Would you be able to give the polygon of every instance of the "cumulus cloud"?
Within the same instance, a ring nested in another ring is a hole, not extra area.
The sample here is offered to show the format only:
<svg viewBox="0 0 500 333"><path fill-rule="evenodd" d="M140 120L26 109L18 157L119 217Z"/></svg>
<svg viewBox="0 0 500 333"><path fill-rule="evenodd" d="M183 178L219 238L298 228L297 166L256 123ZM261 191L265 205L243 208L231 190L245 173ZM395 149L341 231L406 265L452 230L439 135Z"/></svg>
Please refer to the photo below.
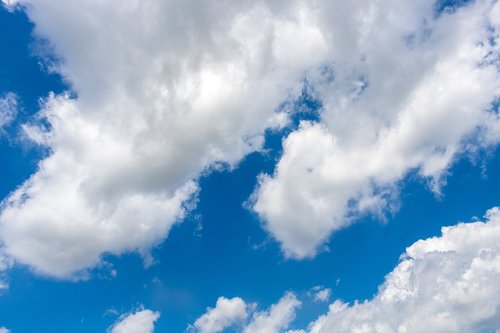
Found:
<svg viewBox="0 0 500 333"><path fill-rule="evenodd" d="M10 333L10 330L4 327L0 327L0 333Z"/></svg>
<svg viewBox="0 0 500 333"><path fill-rule="evenodd" d="M310 323L307 329L285 331L289 333L329 333L333 332L408 333L431 332L442 333L497 332L500 328L500 249L500 207L490 209L486 214L484 221L464 223L442 228L442 235L418 241L407 248L398 265L386 277L378 292L372 299L350 305L336 299L329 307L328 312ZM241 330L246 333L255 332L284 332L295 317L300 302L292 293L288 293L280 301L265 312L255 314L251 323Z"/></svg>
<svg viewBox="0 0 500 333"><path fill-rule="evenodd" d="M265 228L280 242L286 256L296 258L313 257L332 232L354 222L360 215L369 213L381 216L397 208L398 182L412 170L428 181L430 186L438 195L450 164L464 153L498 144L500 137L500 125L497 100L500 90L499 56L500 28L498 19L499 3L495 1L477 1L458 9L436 14L434 1L402 2L380 1L326 4L316 20L331 51L328 55L330 63L318 70L308 72L307 76L315 98L323 103L319 122L304 122L284 140L282 156L273 175L261 175L254 197L253 208L264 221Z"/></svg>
<svg viewBox="0 0 500 333"><path fill-rule="evenodd" d="M277 333L284 332L289 326L294 319L296 310L300 307L301 303L293 293L287 292L277 303L272 305L269 309L262 311L255 311L257 304L246 304L245 301L239 298L227 299L221 296L218 300L215 308L209 308L206 313L197 319L194 325L190 325L190 329L195 332L206 333L219 332L238 323L240 324L237 330L244 333ZM251 320L246 321L250 311L252 313Z"/></svg>
<svg viewBox="0 0 500 333"><path fill-rule="evenodd" d="M49 150L51 155L39 163L38 171L3 201L0 219L0 235L4 251L19 263L31 266L36 272L61 278L81 277L83 270L101 264L101 254L137 251L147 258L151 248L164 240L173 224L182 219L195 202L198 189L196 181L200 174L223 165L233 169L246 154L261 148L265 129L285 126L288 115L277 106L300 93L304 65L318 60L325 51L321 35L311 22L309 10L292 3L278 14L266 4L250 1L213 3L194 1L157 1L124 3L116 1L82 1L78 2L25 0L17 2L9 1L9 5L24 9L35 24L35 35L45 39L58 61L51 63L50 69L60 73L71 86L72 93L47 96L37 120L23 126L26 136Z"/></svg>
<svg viewBox="0 0 500 333"><path fill-rule="evenodd" d="M331 304L328 313L320 317L308 327L308 333L333 332L398 332L402 333L423 332L493 332L500 328L500 286L498 282L500 278L500 208L493 208L487 212L485 222L463 223L450 227L443 227L441 236L419 241L408 247L399 264L386 278L377 295L371 300L350 305L338 300Z"/></svg>
<svg viewBox="0 0 500 333"><path fill-rule="evenodd" d="M18 110L18 106L17 95L11 92L7 92L0 96L0 135L2 132L4 127L8 126L16 118Z"/></svg>
<svg viewBox="0 0 500 333"><path fill-rule="evenodd" d="M301 303L294 294L289 292L282 297L279 302L273 305L266 311L255 313L250 323L243 329L243 333L274 333L283 332L290 324L294 319L296 310L301 304Z"/></svg>
<svg viewBox="0 0 500 333"><path fill-rule="evenodd" d="M150 310L144 309L134 313L128 314L121 316L117 322L111 327L108 330L109 333L154 333L154 323L160 316L160 312L154 312Z"/></svg>
<svg viewBox="0 0 500 333"><path fill-rule="evenodd" d="M236 324L244 322L248 316L246 303L242 299L237 297L230 299L223 297L219 297L214 308L208 308L206 313L196 320L194 324L190 328L192 332L207 333L215 333L223 331L223 330Z"/></svg>

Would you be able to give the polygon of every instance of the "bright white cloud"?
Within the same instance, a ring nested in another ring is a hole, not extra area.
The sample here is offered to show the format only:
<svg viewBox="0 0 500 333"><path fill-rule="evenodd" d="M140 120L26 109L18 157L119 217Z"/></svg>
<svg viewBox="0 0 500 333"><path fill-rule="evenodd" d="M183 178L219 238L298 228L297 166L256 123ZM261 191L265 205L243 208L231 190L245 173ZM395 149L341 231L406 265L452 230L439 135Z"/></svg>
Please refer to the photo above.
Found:
<svg viewBox="0 0 500 333"><path fill-rule="evenodd" d="M409 246L401 257L400 263L386 277L373 299L349 305L337 299L329 307L328 313L320 316L304 330L285 330L295 317L300 301L291 293L286 294L280 301L265 312L255 314L251 323L241 330L245 333L257 332L318 333L344 332L359 333L415 333L426 332L441 333L497 332L500 328L500 249L500 207L490 209L486 214L484 222L461 223L451 227L443 227L441 236L420 240ZM320 291L329 290L319 288Z"/></svg>
<svg viewBox="0 0 500 333"><path fill-rule="evenodd" d="M291 323L294 319L296 310L302 304L293 293L286 293L280 300L279 302L273 305L266 311L255 313L250 323L243 329L243 333L276 333L283 332Z"/></svg>
<svg viewBox="0 0 500 333"><path fill-rule="evenodd" d="M288 292L275 304L271 305L269 309L262 311L255 311L257 304L246 304L244 300L238 298L228 299L221 296L217 301L216 308L208 308L206 313L196 320L194 324L190 326L191 331L202 333L212 333L220 332L229 327L239 324L234 330L245 333L280 333L285 331L294 319L296 310L300 307L301 303L293 293ZM246 320L250 313L252 314L249 321Z"/></svg>
<svg viewBox="0 0 500 333"><path fill-rule="evenodd" d="M9 92L4 94L0 96L0 134L4 127L10 124L16 118L18 110L18 106L17 97L14 93Z"/></svg>
<svg viewBox="0 0 500 333"><path fill-rule="evenodd" d="M500 208L494 208L487 212L485 222L463 223L442 229L442 236L419 241L408 247L399 264L386 278L377 295L371 300L351 305L346 304L338 300L331 304L328 313L309 325L308 333L333 332L398 332L403 333L436 332L458 333L473 332L493 332L500 328L500 245Z"/></svg>
<svg viewBox="0 0 500 333"><path fill-rule="evenodd" d="M84 269L99 265L103 253L117 254L135 250L147 257L151 248L164 240L173 224L181 220L194 201L198 190L196 179L201 173L224 164L234 167L247 153L261 149L264 129L284 126L288 115L275 110L283 101L300 93L304 62L311 62L307 54L316 54L316 62L325 51L321 35L310 21L309 9L291 4L287 6L290 11L279 15L266 5L251 1L231 2L215 7L211 2L177 1L122 2L82 1L78 2L25 0L20 2L35 25L35 33L50 42L61 63L50 63L50 68L61 73L79 96L74 99L64 95L48 97L39 116L50 124L50 128L27 123L23 128L30 139L49 148L51 155L40 163L38 171L4 201L0 218L0 234L5 252L18 262L33 267L36 272L62 278L80 277ZM308 48L291 57L288 48L300 49L303 44Z"/></svg>
<svg viewBox="0 0 500 333"><path fill-rule="evenodd" d="M498 69L500 27L497 16L500 4L492 1L477 1L452 13L444 13L436 17L434 10L434 1L402 2L382 1L369 2L359 1L323 9L317 21L332 48L329 58L332 65L321 70L309 72L308 79L323 107L320 123L302 122L299 129L288 136L284 142L284 151L273 175L262 175L255 193L254 209L265 222L265 227L280 243L287 256L297 258L312 257L333 232L350 224L362 214L370 213L382 215L397 204L397 183L411 171L417 171L438 194L446 171L460 154L496 144L500 141L500 124L498 110L491 107L500 94L500 73Z"/></svg>
<svg viewBox="0 0 500 333"><path fill-rule="evenodd" d="M154 323L160 316L160 312L154 312L150 310L144 309L131 314L127 314L120 317L118 321L107 331L110 333L154 333Z"/></svg>
<svg viewBox="0 0 500 333"><path fill-rule="evenodd" d="M208 308L206 313L196 320L194 324L190 328L192 332L207 333L215 333L223 331L223 330L236 324L244 322L248 316L246 303L240 298L236 297L237 298L228 299L224 297L219 297L214 308Z"/></svg>
<svg viewBox="0 0 500 333"><path fill-rule="evenodd" d="M10 333L10 330L4 327L0 327L0 333Z"/></svg>

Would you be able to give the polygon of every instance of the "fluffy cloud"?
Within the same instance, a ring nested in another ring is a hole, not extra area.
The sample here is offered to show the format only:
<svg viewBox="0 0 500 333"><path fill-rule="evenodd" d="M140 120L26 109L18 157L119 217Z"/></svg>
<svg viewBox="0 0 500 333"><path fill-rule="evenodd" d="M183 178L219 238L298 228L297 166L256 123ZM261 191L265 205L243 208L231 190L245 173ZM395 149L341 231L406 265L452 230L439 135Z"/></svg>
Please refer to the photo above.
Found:
<svg viewBox="0 0 500 333"><path fill-rule="evenodd" d="M8 92L0 96L0 135L2 132L4 127L8 125L16 118L18 105L17 104L17 97L14 93Z"/></svg>
<svg viewBox="0 0 500 333"><path fill-rule="evenodd" d="M304 65L319 61L325 51L322 36L311 22L309 9L292 4L278 14L264 4L251 1L213 3L194 1L157 1L124 3L117 1L82 1L78 2L25 0L19 2L9 1L11 8L24 9L35 24L35 34L46 39L53 49L47 68L61 73L75 93L47 97L38 117L41 121L23 125L26 136L49 149L50 155L39 164L38 171L3 202L0 218L0 236L4 251L19 263L31 266L36 272L62 278L80 277L84 269L100 265L102 253L118 254L136 250L147 258L150 248L164 240L173 224L181 220L195 201L198 189L196 181L199 174L224 165L233 168L247 153L261 149L264 130L283 126L287 121L287 114L279 110L278 105L300 93Z"/></svg>
<svg viewBox="0 0 500 333"><path fill-rule="evenodd" d="M10 333L10 330L4 327L0 327L0 333Z"/></svg>
<svg viewBox="0 0 500 333"><path fill-rule="evenodd" d="M154 333L154 322L160 317L160 313L145 309L146 310L141 310L134 313L125 315L120 318L113 326L109 328L108 333Z"/></svg>
<svg viewBox="0 0 500 333"><path fill-rule="evenodd" d="M228 299L224 297L221 297L217 300L215 308L209 308L206 313L196 320L194 324L190 328L192 332L207 333L215 333L220 332L233 325L245 321L248 315L246 303L240 298L236 297L237 298Z"/></svg>
<svg viewBox="0 0 500 333"><path fill-rule="evenodd" d="M418 241L411 245L401 257L401 261L386 278L373 299L348 305L340 300L334 301L329 307L328 313L320 316L310 324L307 330L293 330L286 333L328 333L332 332L379 333L408 333L431 332L440 333L497 332L500 328L500 244L500 208L493 208L486 213L484 222L461 223L450 227L443 227L441 236ZM294 295L289 293L266 312L254 315L252 322L241 331L246 333L255 332L284 332L291 322L300 303Z"/></svg>
<svg viewBox="0 0 500 333"><path fill-rule="evenodd" d="M248 305L240 298L227 299L223 297L218 299L216 307L212 309L209 308L206 313L202 316L190 327L193 331L203 333L220 332L236 323L241 323L243 324L239 330L244 333L275 333L284 332L295 318L295 313L301 303L293 293L288 292L280 299L278 303L274 304L267 310L254 312L250 321L245 323L244 322L248 315L247 308L250 312L255 310L255 304Z"/></svg>
<svg viewBox="0 0 500 333"><path fill-rule="evenodd" d="M287 328L294 319L296 310L301 304L301 303L294 294L289 292L282 297L279 302L271 306L267 311L255 313L251 322L243 329L243 333L276 333L281 332Z"/></svg>
<svg viewBox="0 0 500 333"><path fill-rule="evenodd" d="M400 333L425 332L493 332L500 328L500 286L498 282L500 278L500 208L494 208L487 212L485 222L463 223L442 229L442 236L419 241L408 247L399 264L386 278L377 295L371 300L349 306L338 300L331 304L328 313L318 318L308 329L308 333L333 332L396 332Z"/></svg>
<svg viewBox="0 0 500 333"><path fill-rule="evenodd" d="M434 1L402 2L383 1L359 2L323 8L318 23L328 45L332 46L329 55L330 64L317 71L310 71L307 76L315 97L323 104L319 122L302 122L298 130L290 134L283 143L284 151L273 175L262 175L255 193L253 208L265 222L265 227L280 243L287 256L297 258L312 257L333 232L352 223L362 214L370 213L382 216L387 210L395 209L398 182L412 170L428 181L433 190L438 194L448 168L461 153L498 144L500 137L500 125L497 100L500 90L499 56L500 28L498 17L500 3L493 1L477 1L457 10L436 14Z"/></svg>

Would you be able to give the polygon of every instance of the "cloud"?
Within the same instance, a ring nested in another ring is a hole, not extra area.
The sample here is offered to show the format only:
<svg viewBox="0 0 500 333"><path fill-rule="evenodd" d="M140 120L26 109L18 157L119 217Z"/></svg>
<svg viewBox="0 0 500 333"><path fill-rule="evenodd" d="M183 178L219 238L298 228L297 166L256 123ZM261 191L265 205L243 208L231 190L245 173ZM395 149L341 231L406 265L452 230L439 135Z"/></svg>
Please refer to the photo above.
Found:
<svg viewBox="0 0 500 333"><path fill-rule="evenodd" d="M255 313L250 323L243 329L243 333L276 333L281 332L288 327L295 317L295 310L302 304L293 293L288 292L281 298L279 302L273 305L266 311Z"/></svg>
<svg viewBox="0 0 500 333"><path fill-rule="evenodd" d="M442 228L442 236L417 241L407 248L398 265L386 277L378 292L372 299L350 305L336 299L329 307L328 312L310 323L306 330L291 330L286 333L328 333L332 332L409 333L430 332L437 333L494 332L500 329L500 244L500 206L487 211L484 221L464 223ZM246 333L257 332L284 332L293 320L300 301L291 293L287 293L280 301L265 312L255 314L251 323L241 330Z"/></svg>
<svg viewBox="0 0 500 333"><path fill-rule="evenodd" d="M18 110L18 100L17 95L11 92L7 92L0 96L0 134L3 132L4 128L9 125L14 121L17 116Z"/></svg>
<svg viewBox="0 0 500 333"><path fill-rule="evenodd" d="M10 333L10 330L4 327L0 327L0 333Z"/></svg>
<svg viewBox="0 0 500 333"><path fill-rule="evenodd" d="M420 332L487 332L500 328L500 286L498 282L500 275L500 208L493 208L486 213L486 222L463 223L450 227L443 227L441 236L419 241L408 247L399 264L386 278L377 295L371 300L350 305L338 300L331 304L328 313L320 317L309 326L308 333L333 332L399 332L403 333Z"/></svg>
<svg viewBox="0 0 500 333"><path fill-rule="evenodd" d="M329 288L325 288L321 286L317 286L313 288L312 289L312 296L315 302L328 302L331 295L332 290ZM309 293L308 293L309 295L311 294Z"/></svg>
<svg viewBox="0 0 500 333"><path fill-rule="evenodd" d="M35 25L35 35L48 41L52 61L49 68L60 73L71 86L71 93L46 97L36 120L23 126L26 136L49 150L49 156L40 162L38 170L3 202L0 217L0 236L4 251L19 263L32 267L35 272L60 278L79 278L86 275L86 270L102 264L102 255L137 251L148 260L150 249L163 241L173 225L181 220L195 203L198 190L197 179L200 175L223 166L233 169L246 154L261 149L265 129L284 127L289 116L277 106L300 93L304 66L312 61L310 55L317 61L325 51L321 35L310 22L308 10L292 5L278 15L265 4L251 1L229 2L215 6L210 2L149 1L124 4L120 2L82 1L75 3L25 0L8 4L23 8ZM292 48L298 51L292 55L287 51Z"/></svg>
<svg viewBox="0 0 500 333"><path fill-rule="evenodd" d="M116 323L111 327L108 330L109 333L154 333L154 323L160 316L160 312L154 312L150 310L144 309L130 314L122 315Z"/></svg>
<svg viewBox="0 0 500 333"><path fill-rule="evenodd" d="M384 215L397 209L398 183L412 171L428 181L432 189L438 194L451 164L463 154L496 145L500 140L500 124L497 99L500 92L499 56L500 28L497 15L500 3L493 1L477 1L451 12L436 14L433 1L405 2L359 2L330 7L326 5L318 16L317 23L331 51L328 55L331 63L316 71L309 71L307 77L314 97L322 103L319 122L304 122L283 141L283 153L272 175L261 175L253 199L253 208L264 221L264 227L279 241L286 256L299 259L314 256L332 233L351 224L363 214Z"/></svg>
<svg viewBox="0 0 500 333"><path fill-rule="evenodd" d="M244 322L247 318L248 314L246 309L247 307L246 303L241 298L235 297L237 298L228 299L224 297L219 297L214 308L208 308L206 313L197 319L194 324L190 327L191 331L202 333L215 333L223 331L223 330L236 324Z"/></svg>
<svg viewBox="0 0 500 333"><path fill-rule="evenodd" d="M208 308L206 313L196 320L195 325L190 325L190 329L195 332L204 333L214 333L219 332L238 323L241 324L238 330L244 333L278 333L286 330L295 317L296 310L300 307L301 303L293 293L287 292L277 303L272 305L269 309L262 311L255 311L256 304L247 304L240 298L227 299L221 296L218 300L215 308ZM246 320L250 313L252 313L251 320L247 321Z"/></svg>

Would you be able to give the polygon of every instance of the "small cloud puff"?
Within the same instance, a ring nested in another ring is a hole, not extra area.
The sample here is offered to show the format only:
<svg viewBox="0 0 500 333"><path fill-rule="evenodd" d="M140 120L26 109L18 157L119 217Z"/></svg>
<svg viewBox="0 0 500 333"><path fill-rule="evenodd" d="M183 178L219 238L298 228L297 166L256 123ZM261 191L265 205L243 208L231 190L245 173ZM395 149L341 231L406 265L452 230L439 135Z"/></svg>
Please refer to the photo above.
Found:
<svg viewBox="0 0 500 333"><path fill-rule="evenodd" d="M133 313L125 314L120 317L117 322L108 329L108 333L154 333L154 325L155 321L159 319L161 313L155 312L147 309L143 309Z"/></svg>

